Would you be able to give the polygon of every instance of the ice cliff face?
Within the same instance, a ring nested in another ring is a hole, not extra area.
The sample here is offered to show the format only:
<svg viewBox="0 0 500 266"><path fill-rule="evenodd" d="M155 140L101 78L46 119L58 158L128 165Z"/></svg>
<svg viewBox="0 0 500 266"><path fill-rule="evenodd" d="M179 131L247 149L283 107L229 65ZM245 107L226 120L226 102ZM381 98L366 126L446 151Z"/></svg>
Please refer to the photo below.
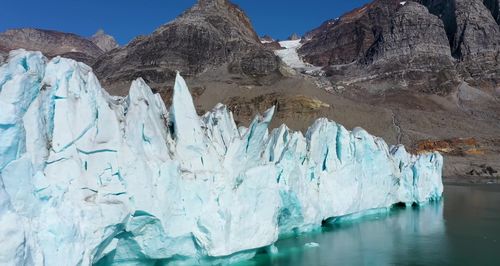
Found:
<svg viewBox="0 0 500 266"><path fill-rule="evenodd" d="M274 108L255 118L248 128L237 128L231 113L221 104L200 118L196 113L190 93L183 79L177 75L172 105L169 110L141 79L134 81L126 98L111 97L105 92L88 66L68 59L55 58L49 62L39 53L20 50L11 53L8 63L0 67L0 264L17 265L80 265L122 263L153 264L160 261L166 264L180 260L196 263L244 259L254 255L255 249L272 245L283 234L310 230L320 226L325 219L391 206L396 203L421 203L440 198L443 189L441 179L442 157L437 153L415 156L408 154L402 146L389 148L384 141L359 128L350 132L340 125L325 119L318 119L304 136L283 126L268 133L268 125L274 113Z"/></svg>

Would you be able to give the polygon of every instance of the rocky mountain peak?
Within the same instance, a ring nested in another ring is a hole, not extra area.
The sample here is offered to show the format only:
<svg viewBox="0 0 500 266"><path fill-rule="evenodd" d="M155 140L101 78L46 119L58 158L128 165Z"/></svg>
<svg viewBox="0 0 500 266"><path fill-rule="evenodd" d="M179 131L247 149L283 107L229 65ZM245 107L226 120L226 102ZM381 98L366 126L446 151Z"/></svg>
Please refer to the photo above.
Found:
<svg viewBox="0 0 500 266"><path fill-rule="evenodd" d="M226 0L198 0L198 5L203 6L201 7L218 6L218 7L230 4L230 2Z"/></svg>
<svg viewBox="0 0 500 266"><path fill-rule="evenodd" d="M500 73L500 47L499 6L500 0L419 0L417 1L428 8L429 12L440 18L444 26L449 41L449 45L452 56L457 60L460 73L465 80L469 83L482 86L486 83L489 83L488 87L494 86L498 86Z"/></svg>
<svg viewBox="0 0 500 266"><path fill-rule="evenodd" d="M120 47L119 46L115 39L110 35L106 34L103 29L99 29L90 39L93 43L97 45L99 48L105 52L107 52L118 47Z"/></svg>
<svg viewBox="0 0 500 266"><path fill-rule="evenodd" d="M94 35L93 34L93 38L95 36L101 36L106 34L104 30L102 29L98 29Z"/></svg>
<svg viewBox="0 0 500 266"><path fill-rule="evenodd" d="M224 27L228 27L228 25L222 25L225 23L231 24L237 31L240 36L232 36L235 37L244 37L249 41L259 43L260 41L258 35L255 31L249 18L239 6L227 0L199 0L196 4L181 15L177 20L197 20L200 18L206 18L209 23L219 30L224 30Z"/></svg>
<svg viewBox="0 0 500 266"><path fill-rule="evenodd" d="M234 74L255 78L278 72L279 61L271 50L267 48L262 44L249 19L241 8L229 1L221 0L201 0L174 20L161 26L150 35L137 38L124 47L112 50L97 61L94 68L105 84L115 94L125 94L129 82L139 77L143 78L154 87L173 79L177 70L187 76L195 76L208 71L222 68Z"/></svg>
<svg viewBox="0 0 500 266"><path fill-rule="evenodd" d="M350 84L361 81L374 88L373 83L380 83L382 88L389 88L393 86L411 88L433 93L446 94L456 87L457 81L461 79L471 83L482 84L489 83L489 87L496 87L499 81L500 29L496 20L499 0L416 0L410 1L388 0L375 0L336 19L325 22L318 28L307 34L307 40L299 51L309 63L324 67L333 80L346 80ZM404 84L397 84L399 80L405 80ZM396 76L400 78L387 78Z"/></svg>

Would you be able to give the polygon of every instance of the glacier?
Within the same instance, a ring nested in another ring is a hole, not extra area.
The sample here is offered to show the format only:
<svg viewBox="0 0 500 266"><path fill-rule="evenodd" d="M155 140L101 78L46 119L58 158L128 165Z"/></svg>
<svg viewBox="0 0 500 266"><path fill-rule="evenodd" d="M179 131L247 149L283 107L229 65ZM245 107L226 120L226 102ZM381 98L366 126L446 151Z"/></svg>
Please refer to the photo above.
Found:
<svg viewBox="0 0 500 266"><path fill-rule="evenodd" d="M262 115L257 115L248 128L237 126L229 109L221 103L203 116L198 116L186 83L180 75L176 77L172 105L168 109L159 95L154 93L142 79L133 80L128 97L111 97L100 85L91 68L82 63L59 57L48 60L39 52L17 50L11 52L5 64L0 67L0 246L0 265L141 265L227 263L250 258L262 247L276 253L273 243L281 236L314 230L328 219L388 208L397 203L421 204L441 198L443 190L441 178L443 159L439 152L411 156L402 145L390 147L382 140L359 128L349 131L339 124L323 118L317 120L305 134L288 129L285 125L271 131L267 129L275 111L272 107Z"/></svg>

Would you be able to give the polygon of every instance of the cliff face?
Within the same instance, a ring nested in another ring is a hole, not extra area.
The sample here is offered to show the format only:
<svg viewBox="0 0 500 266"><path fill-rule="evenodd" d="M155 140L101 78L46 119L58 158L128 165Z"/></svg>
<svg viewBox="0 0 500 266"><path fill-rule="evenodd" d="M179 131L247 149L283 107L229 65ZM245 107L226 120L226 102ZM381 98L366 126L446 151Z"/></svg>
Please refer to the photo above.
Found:
<svg viewBox="0 0 500 266"><path fill-rule="evenodd" d="M335 20L330 20L324 23L318 28L305 35L305 37L311 39L304 44L300 51L311 64L324 66L329 65L338 65L351 63L362 57L372 44L381 36L382 30L389 28L390 16L399 6L399 1L376 1L352 11Z"/></svg>
<svg viewBox="0 0 500 266"><path fill-rule="evenodd" d="M368 82L374 87L374 82L384 89L394 86L402 86L421 91L447 95L460 79L493 88L499 82L498 73L500 38L498 22L498 1L464 0L424 0L403 2L392 0L377 0L337 19L328 21L307 35L308 39L299 51L306 61L325 68L333 80L350 84Z"/></svg>
<svg viewBox="0 0 500 266"><path fill-rule="evenodd" d="M197 4L185 12L175 20L160 27L150 35L138 37L126 46L112 51L100 58L93 67L107 86L112 87L115 82L120 81L128 82L138 77L142 77L148 82L154 84L162 83L173 78L177 70L187 76L193 76L214 68L227 64L230 72L242 74L252 77L257 77L267 75L278 70L279 62L271 50L266 49L261 43L248 18L237 6L225 0L200 0ZM116 93L122 94L127 91L116 91Z"/></svg>
<svg viewBox="0 0 500 266"><path fill-rule="evenodd" d="M0 50L6 53L11 50L22 48L28 50L33 50L40 51L50 57L58 56L59 55L70 58L90 64L99 56L103 54L103 51L91 41L89 40L74 34L48 30L34 29L13 29L0 34Z"/></svg>
<svg viewBox="0 0 500 266"><path fill-rule="evenodd" d="M488 83L494 86L500 82L500 75L499 67L500 59L499 55L500 51L500 28L493 16L495 13L488 9L488 2L492 3L496 3L498 11L498 0L494 1L468 0L457 0L453 1L424 1L429 3L425 3L431 12L442 18L446 29L453 57L457 59L458 69L463 78L470 83L476 85L489 85L483 83ZM433 7L445 4L445 8L441 10Z"/></svg>
<svg viewBox="0 0 500 266"><path fill-rule="evenodd" d="M367 66L366 70L373 74L375 78L387 83L396 83L402 87L409 86L423 92L442 94L447 94L456 84L456 75L443 24L439 18L429 13L424 6L412 2L408 2L396 11L389 24L389 31L385 34L381 31L374 42L366 52L359 62Z"/></svg>

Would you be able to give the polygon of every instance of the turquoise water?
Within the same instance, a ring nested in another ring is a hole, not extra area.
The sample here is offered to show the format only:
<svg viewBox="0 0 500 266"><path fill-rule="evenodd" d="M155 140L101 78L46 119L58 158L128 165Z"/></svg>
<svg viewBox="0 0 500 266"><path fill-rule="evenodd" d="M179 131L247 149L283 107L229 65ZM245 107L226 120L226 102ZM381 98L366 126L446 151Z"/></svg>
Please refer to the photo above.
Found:
<svg viewBox="0 0 500 266"><path fill-rule="evenodd" d="M250 261L241 263L241 265L305 265L309 266L320 265L477 265L500 265L500 186L493 185L471 186L451 186L445 186L444 200L421 207L403 208L396 208L388 212L376 214L351 222L344 222L331 225L322 232L298 236L280 240L276 245L278 253L271 256L263 252Z"/></svg>

